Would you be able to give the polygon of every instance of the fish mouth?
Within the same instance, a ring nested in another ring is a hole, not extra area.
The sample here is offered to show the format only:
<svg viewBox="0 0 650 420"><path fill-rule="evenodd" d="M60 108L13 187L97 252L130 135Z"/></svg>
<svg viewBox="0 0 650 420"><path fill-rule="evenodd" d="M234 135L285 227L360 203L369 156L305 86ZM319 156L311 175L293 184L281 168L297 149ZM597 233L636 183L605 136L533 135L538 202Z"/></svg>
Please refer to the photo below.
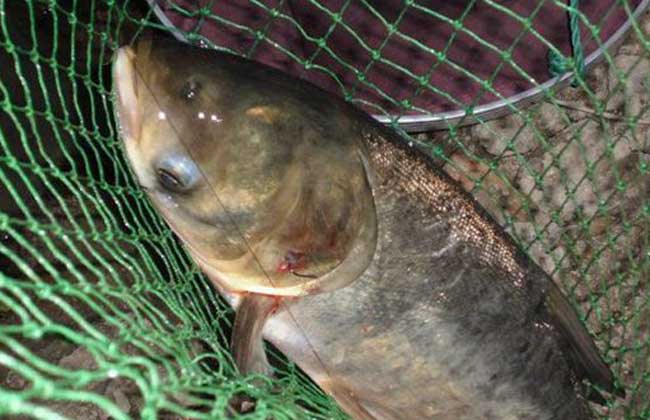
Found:
<svg viewBox="0 0 650 420"><path fill-rule="evenodd" d="M142 163L146 161L139 147L139 143L142 127L141 99L138 93L139 85L144 83L142 77L137 68L135 49L129 46L125 46L118 49L114 54L112 72L112 77L114 98L113 103L114 113L119 135L131 167L140 186L148 190L151 176L147 172Z"/></svg>
<svg viewBox="0 0 650 420"><path fill-rule="evenodd" d="M113 75L113 82L116 95L116 108L119 124L120 133L123 138L128 141L133 141L139 137L141 126L141 119L138 110L138 76L135 61L135 52L132 47L126 46L118 49L114 56Z"/></svg>

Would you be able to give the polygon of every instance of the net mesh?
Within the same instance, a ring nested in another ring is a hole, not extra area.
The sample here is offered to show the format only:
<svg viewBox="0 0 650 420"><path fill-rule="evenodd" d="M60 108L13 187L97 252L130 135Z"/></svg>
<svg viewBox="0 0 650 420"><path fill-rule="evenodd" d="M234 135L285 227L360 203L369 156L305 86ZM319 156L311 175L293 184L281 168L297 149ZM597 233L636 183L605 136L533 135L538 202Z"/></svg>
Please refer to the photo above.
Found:
<svg viewBox="0 0 650 420"><path fill-rule="evenodd" d="M110 72L111 53L120 45L153 31L168 31L145 1L36 1L0 0L0 416L50 419L69 418L214 418L243 416L250 419L346 418L334 401L322 393L296 366L271 349L276 378L244 377L238 375L227 347L233 315L141 193L124 160L113 117ZM419 144L486 207L562 288L576 307L628 395L593 408L599 418L650 419L650 254L650 16L633 14L636 4L621 0L614 4L632 23L628 36L618 50L604 53L604 62L575 77L573 86L560 92L545 88L541 102L525 108L510 105L511 116L466 127L451 123L444 132L404 135L405 140ZM376 102L357 99L355 86L381 90L363 77L371 68L350 68L328 48L328 33L315 38L280 7L283 3L251 1L249 7L293 24L305 43L313 43L357 77L358 83L340 93L349 100L380 110L389 102L406 113L412 102L385 94ZM213 20L225 29L255 36L251 49L267 43L303 68L314 64L265 35L271 25L249 28L214 13L214 1L198 8L181 1L165 1L165 7L204 20ZM500 71L481 79L445 57L446 49L426 51L482 87L474 101L462 102L435 86L436 94L469 112L484 94L500 95L492 84ZM518 22L522 34L535 32L535 14L521 16L499 1L478 2ZM573 2L550 2L575 16L600 45L598 21L590 21ZM342 12L350 0L332 5L310 1L334 26L346 24ZM448 24L449 18L420 2L406 1L399 11L415 9ZM504 64L526 75L511 55L512 49L500 50ZM209 43L196 28L183 28L188 39ZM399 23L384 21L388 33L399 33ZM574 59L546 43L573 68ZM412 75L423 83L415 91L434 88L423 78ZM341 80L339 73L321 67L332 79ZM415 39L408 39L415 49L428 49ZM372 2L358 3L373 11ZM453 21L462 31L463 18ZM495 48L479 39L485 49Z"/></svg>

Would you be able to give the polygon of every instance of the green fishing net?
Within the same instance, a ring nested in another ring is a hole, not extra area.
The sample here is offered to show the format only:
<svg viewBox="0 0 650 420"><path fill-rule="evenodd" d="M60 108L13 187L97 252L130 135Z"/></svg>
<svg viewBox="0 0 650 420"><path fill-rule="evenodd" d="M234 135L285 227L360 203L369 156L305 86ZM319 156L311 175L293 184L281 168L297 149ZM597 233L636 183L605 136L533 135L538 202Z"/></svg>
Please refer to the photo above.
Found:
<svg viewBox="0 0 650 420"><path fill-rule="evenodd" d="M166 419L248 418L253 419L346 418L334 401L321 392L291 361L269 348L276 378L242 377L236 372L228 347L233 314L158 217L132 177L121 149L113 115L110 73L111 57L116 48L142 36L163 32L210 44L194 27L177 29L161 20L146 1L86 0L44 1L0 0L0 418L89 419L161 418ZM475 125L463 126L464 120L448 122L444 131L404 135L405 139L419 145L480 201L563 289L580 314L627 393L626 399L613 399L593 408L599 418L650 419L650 200L650 19L648 14L633 14L640 2L615 1L631 25L622 45L603 54L602 62L585 70L579 44L572 40L571 54L551 53L550 71L577 70L570 86L562 90L545 86L535 105L504 105L511 114L496 120L478 116ZM185 7L186 2L163 1L165 9L255 36L255 43L273 46L302 66L311 65L264 34L265 27L253 30L213 13L216 0L198 9ZM328 33L314 38L280 9L254 0L249 6L292 23L307 43L326 44ZM483 1L480 6L497 10L517 22L522 32L534 31L535 15L520 16L504 2ZM581 1L555 2L590 33L598 33L600 27L580 12ZM408 0L399 10L417 9L444 23L444 16L420 2ZM394 104L389 93L377 101L356 101L380 114L385 103ZM477 80L483 91L498 97L494 77ZM444 63L463 69L464 63L451 62L443 50L428 51ZM516 71L523 72L506 48L503 61ZM332 24L345 25L345 15L326 13ZM399 130L398 110L384 110ZM439 95L453 101L453 96L436 87ZM471 113L473 102L458 105ZM400 27L386 23L392 36ZM343 73L322 69L335 79ZM341 92L352 101L354 90ZM462 32L463 20L452 21ZM413 38L412 47L426 49ZM358 2L371 10L373 2ZM308 3L325 10L316 0Z"/></svg>

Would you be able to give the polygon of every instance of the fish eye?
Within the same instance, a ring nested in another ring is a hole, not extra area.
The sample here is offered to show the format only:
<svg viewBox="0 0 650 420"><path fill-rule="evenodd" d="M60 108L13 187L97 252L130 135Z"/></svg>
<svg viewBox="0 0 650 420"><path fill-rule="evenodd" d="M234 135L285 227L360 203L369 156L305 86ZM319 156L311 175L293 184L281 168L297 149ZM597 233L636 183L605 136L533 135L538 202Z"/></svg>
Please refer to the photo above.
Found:
<svg viewBox="0 0 650 420"><path fill-rule="evenodd" d="M199 93L201 88L201 84L194 80L188 80L183 86L180 93L182 98L189 101L194 100Z"/></svg>
<svg viewBox="0 0 650 420"><path fill-rule="evenodd" d="M160 184L164 187L169 190L175 191L182 190L182 184L178 177L172 173L165 169L159 168L158 171L158 177Z"/></svg>
<svg viewBox="0 0 650 420"><path fill-rule="evenodd" d="M156 169L156 173L159 185L163 188L168 191L179 193L184 193L189 191L196 186L201 178L201 173L195 162L187 156L183 155L170 155L161 159Z"/></svg>

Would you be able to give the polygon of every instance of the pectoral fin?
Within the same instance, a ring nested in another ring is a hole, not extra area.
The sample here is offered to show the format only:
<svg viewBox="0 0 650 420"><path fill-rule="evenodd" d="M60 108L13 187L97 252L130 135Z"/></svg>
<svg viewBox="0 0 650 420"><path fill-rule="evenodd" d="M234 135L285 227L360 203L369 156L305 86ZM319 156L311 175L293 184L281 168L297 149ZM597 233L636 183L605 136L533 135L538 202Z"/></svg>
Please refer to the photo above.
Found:
<svg viewBox="0 0 650 420"><path fill-rule="evenodd" d="M263 328L266 321L277 306L278 302L278 298L257 294L246 294L241 300L236 315L231 340L231 347L236 365L241 373L245 375L256 373L271 375L272 371L267 359L264 348L262 333Z"/></svg>
<svg viewBox="0 0 650 420"><path fill-rule="evenodd" d="M615 387L613 374L608 366L601 357L598 349L574 310L556 285L549 281L550 285L546 303L550 313L555 319L560 329L570 346L572 359L578 377L587 379L594 384L607 391L622 397L626 394L623 390ZM597 402L603 400L601 395L593 395L589 398Z"/></svg>

